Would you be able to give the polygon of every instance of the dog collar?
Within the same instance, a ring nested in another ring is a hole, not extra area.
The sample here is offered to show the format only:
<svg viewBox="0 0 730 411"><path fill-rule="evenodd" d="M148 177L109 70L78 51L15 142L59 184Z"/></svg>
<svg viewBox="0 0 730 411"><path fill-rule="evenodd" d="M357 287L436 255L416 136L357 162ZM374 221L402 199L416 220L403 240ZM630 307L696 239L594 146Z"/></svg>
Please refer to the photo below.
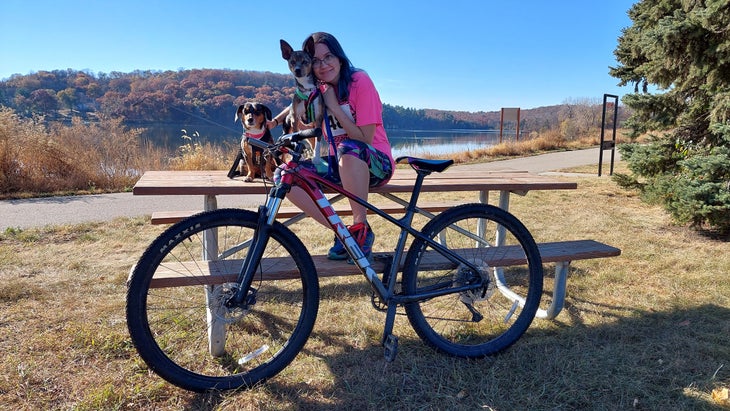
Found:
<svg viewBox="0 0 730 411"><path fill-rule="evenodd" d="M266 131L265 128L261 133L257 134L246 132L245 135L247 138L251 138L259 140L265 135Z"/></svg>
<svg viewBox="0 0 730 411"><path fill-rule="evenodd" d="M315 120L315 108L312 103L319 94L320 93L318 88L314 88L309 94L305 94L300 88L297 88L295 93L297 97L305 102L305 110L307 117L307 121L311 122Z"/></svg>
<svg viewBox="0 0 730 411"><path fill-rule="evenodd" d="M295 91L296 96L302 100L306 101L308 100L310 95L309 94L305 94L301 89L297 87Z"/></svg>

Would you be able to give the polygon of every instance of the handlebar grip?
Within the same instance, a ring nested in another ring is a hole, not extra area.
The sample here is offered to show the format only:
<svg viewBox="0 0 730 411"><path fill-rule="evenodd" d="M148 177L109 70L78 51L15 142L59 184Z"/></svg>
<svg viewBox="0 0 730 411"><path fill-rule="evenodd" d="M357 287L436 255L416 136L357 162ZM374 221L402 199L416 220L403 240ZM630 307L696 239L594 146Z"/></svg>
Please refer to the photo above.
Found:
<svg viewBox="0 0 730 411"><path fill-rule="evenodd" d="M261 140L254 138L248 138L247 140L249 144L258 148L263 149L267 149L269 146L269 144Z"/></svg>
<svg viewBox="0 0 730 411"><path fill-rule="evenodd" d="M292 137L292 141L297 142L295 141L300 141L304 139L316 137L319 138L322 134L322 129L318 127L316 128L303 130L297 133Z"/></svg>

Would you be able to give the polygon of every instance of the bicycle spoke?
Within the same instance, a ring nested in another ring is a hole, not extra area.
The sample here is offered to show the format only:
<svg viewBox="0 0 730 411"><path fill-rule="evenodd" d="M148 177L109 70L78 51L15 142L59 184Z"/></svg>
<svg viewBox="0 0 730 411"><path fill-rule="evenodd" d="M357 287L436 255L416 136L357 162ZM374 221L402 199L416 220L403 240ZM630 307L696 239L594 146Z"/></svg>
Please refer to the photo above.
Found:
<svg viewBox="0 0 730 411"><path fill-rule="evenodd" d="M470 357L488 355L502 350L517 340L527 328L532 320L540 297L542 281L542 268L536 246L529 233L515 218L502 210L487 205L473 204L459 207L445 212L424 227L423 233L463 258L465 263L434 269L434 249L421 241L416 241L409 252L405 265L404 286L407 294L425 293L452 283L454 288L471 287L469 291L456 292L406 305L409 319L421 338L438 349L453 355ZM480 232L480 241L475 241L474 234Z"/></svg>
<svg viewBox="0 0 730 411"><path fill-rule="evenodd" d="M131 280L128 295L128 323L133 340L141 355L153 370L172 383L191 390L228 389L244 385L249 386L274 375L292 360L306 340L314 323L318 302L318 289L313 263L300 241L282 225L275 226L254 279L255 303L252 298L247 306L229 308L225 305L239 286L228 278L235 279L247 252L246 242L252 237L257 220L256 214L240 210L216 210L175 225L153 243L137 265ZM269 280L266 271L272 260L302 272L287 279ZM223 282L215 279L216 275L225 275ZM210 256L215 256L216 260L206 260Z"/></svg>

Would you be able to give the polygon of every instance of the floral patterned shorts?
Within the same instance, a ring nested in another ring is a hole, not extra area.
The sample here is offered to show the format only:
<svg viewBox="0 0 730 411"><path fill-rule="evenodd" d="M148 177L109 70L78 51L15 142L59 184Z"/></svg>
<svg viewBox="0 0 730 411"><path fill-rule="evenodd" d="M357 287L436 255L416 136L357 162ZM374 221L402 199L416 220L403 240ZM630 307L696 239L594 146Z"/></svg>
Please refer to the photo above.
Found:
<svg viewBox="0 0 730 411"><path fill-rule="evenodd" d="M315 171L320 175L338 184L341 182L339 174L339 169L337 159L343 156L348 155L354 156L365 162L369 168L370 174L369 187L375 187L383 185L389 181L392 176L393 171L389 157L385 154L371 146L361 141L350 139L346 139L337 143L337 158L330 156L322 158L326 163L315 166L313 162L309 160L302 161L299 165ZM328 167L327 163L333 166Z"/></svg>

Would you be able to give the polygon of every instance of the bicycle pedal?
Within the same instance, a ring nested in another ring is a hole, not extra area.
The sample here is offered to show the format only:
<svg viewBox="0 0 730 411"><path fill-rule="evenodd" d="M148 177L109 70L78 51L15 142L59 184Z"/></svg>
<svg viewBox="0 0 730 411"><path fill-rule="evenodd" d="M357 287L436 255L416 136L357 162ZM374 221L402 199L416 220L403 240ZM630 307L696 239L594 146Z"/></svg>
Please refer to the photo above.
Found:
<svg viewBox="0 0 730 411"><path fill-rule="evenodd" d="M383 344L384 348L384 357L387 362L393 362L396 358L398 347L398 337L390 333L385 339Z"/></svg>

